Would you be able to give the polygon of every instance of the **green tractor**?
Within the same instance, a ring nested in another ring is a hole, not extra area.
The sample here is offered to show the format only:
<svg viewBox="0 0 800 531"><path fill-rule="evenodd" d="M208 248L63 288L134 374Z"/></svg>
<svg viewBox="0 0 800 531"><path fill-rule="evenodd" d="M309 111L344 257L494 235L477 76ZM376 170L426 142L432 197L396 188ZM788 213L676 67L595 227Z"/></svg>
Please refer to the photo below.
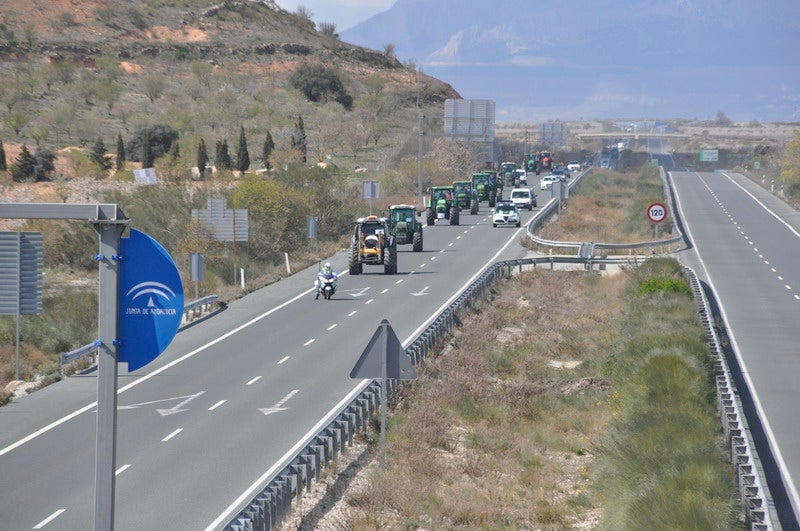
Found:
<svg viewBox="0 0 800 531"><path fill-rule="evenodd" d="M354 276L363 273L363 264L374 265L384 265L384 274L397 274L397 246L395 237L390 232L387 220L374 215L358 218L355 224L349 260L349 273Z"/></svg>
<svg viewBox="0 0 800 531"><path fill-rule="evenodd" d="M423 250L423 230L422 225L416 218L416 208L412 205L401 204L389 206L390 214L388 219L390 232L395 238L395 242L399 245L412 244L414 252L419 252Z"/></svg>
<svg viewBox="0 0 800 531"><path fill-rule="evenodd" d="M453 197L453 188L450 186L435 186L430 189L430 194L429 203L426 212L426 225L433 226L437 220L449 219L450 225L459 225L459 209L457 203Z"/></svg>
<svg viewBox="0 0 800 531"><path fill-rule="evenodd" d="M470 214L477 215L479 207L476 193L472 185L472 180L464 180L462 181L454 181L453 186L454 194L457 200L459 210L466 209L470 209Z"/></svg>
<svg viewBox="0 0 800 531"><path fill-rule="evenodd" d="M472 182L477 194L478 201L488 201L489 207L493 208L495 205L497 194L497 180L490 172L480 172L472 174Z"/></svg>

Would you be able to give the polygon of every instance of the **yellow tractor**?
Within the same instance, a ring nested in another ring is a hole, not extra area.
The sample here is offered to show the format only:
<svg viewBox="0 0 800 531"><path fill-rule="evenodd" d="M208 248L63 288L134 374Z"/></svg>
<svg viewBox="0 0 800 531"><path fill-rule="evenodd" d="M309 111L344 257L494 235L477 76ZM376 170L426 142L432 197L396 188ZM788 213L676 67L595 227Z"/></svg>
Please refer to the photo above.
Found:
<svg viewBox="0 0 800 531"><path fill-rule="evenodd" d="M355 224L352 242L351 254L349 258L349 273L354 276L362 273L364 264L371 265L384 265L384 274L397 274L397 243L389 228L386 218L371 215L366 217L358 218Z"/></svg>

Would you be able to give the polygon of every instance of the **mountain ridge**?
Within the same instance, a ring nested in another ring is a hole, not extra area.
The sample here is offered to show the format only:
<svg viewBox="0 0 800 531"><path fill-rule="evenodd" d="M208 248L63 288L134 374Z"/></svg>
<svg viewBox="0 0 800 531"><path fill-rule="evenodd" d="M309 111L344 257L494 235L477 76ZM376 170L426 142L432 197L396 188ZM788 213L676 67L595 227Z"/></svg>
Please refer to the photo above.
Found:
<svg viewBox="0 0 800 531"><path fill-rule="evenodd" d="M658 110L658 100L666 116L671 116L690 92L684 90L699 70L704 84L710 69L742 69L757 75L767 66L766 79L770 85L763 90L771 101L761 102L756 85L747 81L746 91L734 87L729 97L720 102L731 106L729 113L743 119L797 119L798 92L792 89L800 79L800 71L790 52L800 44L800 4L782 0L765 7L742 0L709 0L702 3L685 0L658 0L644 4L632 4L619 0L583 0L549 1L504 0L466 7L456 0L398 0L393 7L342 33L342 40L377 49L389 41L395 44L398 58L415 60L426 72L450 82L468 97L494 97L484 92L486 84L473 79L493 75L475 69L494 70L497 78L527 81L536 88L543 77L568 86L581 82L583 73L590 83L580 99L573 98L573 104L586 104L593 95L593 80L612 81L625 88L626 97L655 101L654 105L637 105L636 112L646 116ZM715 107L719 87L702 86L702 97L687 108L690 114L714 115L720 109ZM672 72L672 83L685 87L676 99L651 89L664 82L664 72ZM525 105L519 95L507 97L495 96L501 108ZM598 108L609 113L624 111L618 105ZM455 71L460 68L472 69L468 74ZM737 104L737 100L753 101L747 105Z"/></svg>

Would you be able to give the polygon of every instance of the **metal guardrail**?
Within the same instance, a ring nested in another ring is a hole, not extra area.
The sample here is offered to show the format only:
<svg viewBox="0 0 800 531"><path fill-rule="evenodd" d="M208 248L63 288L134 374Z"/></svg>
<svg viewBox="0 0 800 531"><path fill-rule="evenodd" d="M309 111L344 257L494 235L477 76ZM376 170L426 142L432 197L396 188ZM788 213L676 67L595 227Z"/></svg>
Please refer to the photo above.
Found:
<svg viewBox="0 0 800 531"><path fill-rule="evenodd" d="M191 321L209 309L211 305L215 304L218 299L218 295L210 295L190 302L184 305L183 313L182 326ZM91 343L78 348L69 352L60 354L59 359L59 373L63 376L64 372L63 370L64 364L72 362L90 354L94 354L101 344L97 341Z"/></svg>
<svg viewBox="0 0 800 531"><path fill-rule="evenodd" d="M750 432L747 427L740 396L737 390L718 335L713 325L713 316L708 299L694 271L688 267L684 267L685 276L693 292L701 321L707 332L707 337L714 359L714 374L717 391L719 413L726 442L734 469L742 507L745 514L746 522L750 529L759 530L772 530L777 517L769 510L771 497L767 488L756 449Z"/></svg>
<svg viewBox="0 0 800 531"><path fill-rule="evenodd" d="M535 243L551 247L568 248L576 248L583 251L587 245L591 245L593 249L613 249L617 250L656 247L676 243L682 240L683 236L677 224L673 221L672 228L676 235L667 239L631 243L577 242L570 242L547 240L536 236L533 231L552 215L558 207L558 199L551 199L529 224L527 230L527 234ZM663 168L659 167L660 175L663 182L663 193L672 220L677 220L672 195L669 177ZM582 180L591 170L587 170L576 177L574 181L569 185L570 191L578 186Z"/></svg>

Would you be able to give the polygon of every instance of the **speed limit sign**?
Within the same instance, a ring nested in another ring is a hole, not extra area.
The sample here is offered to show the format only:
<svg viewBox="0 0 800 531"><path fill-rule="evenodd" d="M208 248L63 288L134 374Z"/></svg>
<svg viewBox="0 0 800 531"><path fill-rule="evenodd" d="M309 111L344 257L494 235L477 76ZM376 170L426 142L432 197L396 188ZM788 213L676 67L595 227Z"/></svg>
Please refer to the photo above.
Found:
<svg viewBox="0 0 800 531"><path fill-rule="evenodd" d="M654 203L649 205L647 209L647 216L649 220L655 223L659 223L663 221L666 217L667 213L666 207L661 203Z"/></svg>

